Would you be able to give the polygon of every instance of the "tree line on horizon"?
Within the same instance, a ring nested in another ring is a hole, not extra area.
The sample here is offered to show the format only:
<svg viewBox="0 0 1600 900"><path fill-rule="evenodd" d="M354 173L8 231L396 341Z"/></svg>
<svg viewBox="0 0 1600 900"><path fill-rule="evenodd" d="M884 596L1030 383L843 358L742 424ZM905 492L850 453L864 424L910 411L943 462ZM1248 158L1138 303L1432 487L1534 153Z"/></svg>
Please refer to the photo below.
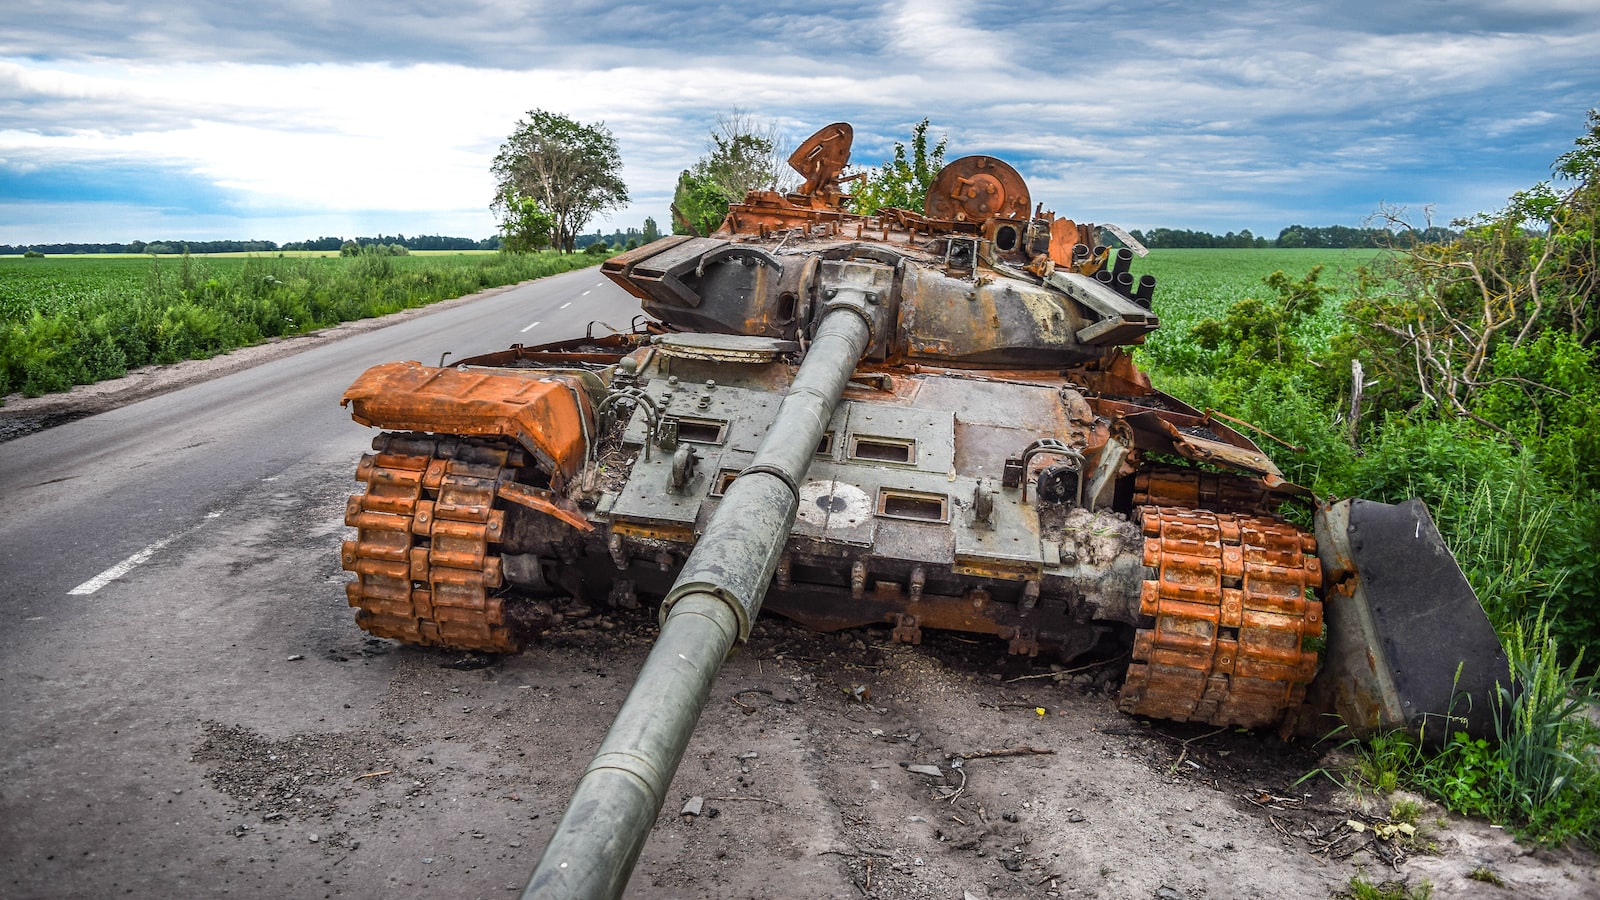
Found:
<svg viewBox="0 0 1600 900"><path fill-rule="evenodd" d="M496 250L501 247L498 236L481 239L438 235L388 236L381 234L375 237L323 237L281 244L264 240L221 240L199 241L172 240L117 242L73 242L17 244L0 244L0 255L18 255L30 252L48 254L175 254L187 252L194 254L219 253L262 253L282 251L339 251L348 242L364 247L370 245L399 245L411 250Z"/></svg>
<svg viewBox="0 0 1600 900"><path fill-rule="evenodd" d="M610 249L632 249L663 237L654 218L646 217L643 228L629 227L625 229L619 228L608 234L602 232L598 229L591 233L577 235L574 240L575 249L583 250L598 243Z"/></svg>
<svg viewBox="0 0 1600 900"><path fill-rule="evenodd" d="M1219 235L1195 230L1156 228L1145 231L1130 229L1129 234L1149 249L1272 248L1297 249L1373 249L1451 243L1460 237L1459 231L1437 226L1420 229L1407 228L1395 229L1382 227L1360 228L1338 225L1314 227L1295 224L1282 229L1276 238L1255 235L1248 229Z"/></svg>
<svg viewBox="0 0 1600 900"><path fill-rule="evenodd" d="M1197 230L1160 228L1129 230L1129 234L1149 249L1269 249L1273 248L1348 249L1407 247L1425 243L1449 244L1461 236L1458 231L1438 226L1398 231L1385 228L1356 228L1339 225L1314 227L1295 224L1282 229L1276 238L1255 235L1248 229L1220 234ZM151 254L304 251L338 252L349 242L361 247L398 245L409 250L453 251L502 249L500 236L478 239L437 235L380 235L373 237L323 237L281 244L265 240L159 241L143 242L0 244L0 255L19 255L29 252L48 254ZM661 237L653 218L647 218L644 228L618 228L607 234L598 230L574 236L574 248L580 250L599 242L613 248L642 245Z"/></svg>

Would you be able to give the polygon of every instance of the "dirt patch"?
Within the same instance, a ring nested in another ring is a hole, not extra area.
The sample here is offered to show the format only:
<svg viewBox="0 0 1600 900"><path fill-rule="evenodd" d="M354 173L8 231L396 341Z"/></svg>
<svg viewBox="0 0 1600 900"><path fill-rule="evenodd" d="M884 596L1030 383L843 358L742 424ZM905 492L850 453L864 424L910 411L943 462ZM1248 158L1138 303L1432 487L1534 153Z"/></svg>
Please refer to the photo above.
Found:
<svg viewBox="0 0 1600 900"><path fill-rule="evenodd" d="M316 826L329 823L347 807L379 808L426 794L427 785L411 776L400 756L406 747L357 735L335 734L298 734L284 740L274 740L246 728L208 721L202 726L206 736L192 757L207 766L209 782L219 791L233 800L240 812L258 815L262 823L306 826L310 840L331 849L351 848L354 843L348 831ZM244 823L235 826L235 833L241 837L254 826Z"/></svg>
<svg viewBox="0 0 1600 900"><path fill-rule="evenodd" d="M920 647L893 644L876 628L822 636L782 621L762 621L719 680L631 882L629 897L794 897L1328 897L1347 886L1352 875L1435 884L1437 897L1503 890L1505 896L1586 897L1600 889L1592 856L1521 849L1497 830L1428 810L1417 838L1380 838L1370 826L1385 822L1381 810L1305 773L1339 762L1324 749L1252 733L1137 720L1121 715L1096 673L1062 673L1008 659L1000 646L939 634ZM370 727L333 735L265 736L218 723L206 724L193 757L253 829L316 837L354 860L393 841L425 844L425 876L463 896L520 887L650 645L654 614L642 611L580 619L521 656L491 657L400 648L367 661L396 667ZM1492 871L1504 890L1472 877L1474 870Z"/></svg>

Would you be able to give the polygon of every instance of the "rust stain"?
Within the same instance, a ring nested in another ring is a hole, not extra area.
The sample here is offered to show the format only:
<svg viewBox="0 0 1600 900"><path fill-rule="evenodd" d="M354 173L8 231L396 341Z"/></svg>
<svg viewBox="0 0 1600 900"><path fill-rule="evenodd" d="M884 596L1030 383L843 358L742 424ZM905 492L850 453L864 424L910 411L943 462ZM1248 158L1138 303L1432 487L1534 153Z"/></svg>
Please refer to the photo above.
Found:
<svg viewBox="0 0 1600 900"><path fill-rule="evenodd" d="M341 566L358 577L345 587L349 604L358 608L357 623L369 633L413 643L494 652L513 652L521 649L524 637L506 621L501 598L493 593L503 581L500 557L490 551L504 536L505 513L494 504L501 485L521 461L522 451L419 436L385 435L378 439L378 452L364 457L356 476L367 488L348 502L345 522L357 529L357 539L342 542Z"/></svg>
<svg viewBox="0 0 1600 900"><path fill-rule="evenodd" d="M654 540L661 540L687 544L693 543L694 539L693 529L687 526L683 526L618 519L612 523L611 531L615 534Z"/></svg>

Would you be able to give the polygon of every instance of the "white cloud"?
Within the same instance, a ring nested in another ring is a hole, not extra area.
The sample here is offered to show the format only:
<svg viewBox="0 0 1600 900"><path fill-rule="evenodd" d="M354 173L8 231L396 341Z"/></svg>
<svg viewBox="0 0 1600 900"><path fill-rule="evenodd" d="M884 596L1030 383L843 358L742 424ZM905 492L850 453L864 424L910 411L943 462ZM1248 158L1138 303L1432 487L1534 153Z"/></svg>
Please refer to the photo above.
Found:
<svg viewBox="0 0 1600 900"><path fill-rule="evenodd" d="M1011 62L1008 52L1010 42L976 25L988 19L973 3L956 0L901 0L885 10L878 22L879 28L888 35L887 48L905 64L960 70L991 69Z"/></svg>
<svg viewBox="0 0 1600 900"><path fill-rule="evenodd" d="M1116 217L1125 224L1265 230L1289 211L1310 222L1434 188L1456 199L1477 195L1458 184L1528 184L1571 141L1600 88L1592 47L1600 45L1600 15L1578 2L1357 3L1336 9L1244 1L1219 12L1181 3L958 3L934 0L871 7L823 0L743 7L479 2L450 11L399 0L381 16L355 16L340 5L186 2L161 10L109 2L20 3L17 29L0 44L0 189L55 167L150 166L186 173L223 193L241 213L337 219L345 210L390 211L397 219L477 222L472 235L488 234L489 162L522 113L538 106L611 127L619 142L634 202L610 220L619 226L662 221L677 172L695 161L715 113L736 105L781 122L792 142L840 118L857 125L857 163L874 164L926 114L950 138L950 157L987 152L1009 159L1029 178L1035 197L1066 215Z"/></svg>

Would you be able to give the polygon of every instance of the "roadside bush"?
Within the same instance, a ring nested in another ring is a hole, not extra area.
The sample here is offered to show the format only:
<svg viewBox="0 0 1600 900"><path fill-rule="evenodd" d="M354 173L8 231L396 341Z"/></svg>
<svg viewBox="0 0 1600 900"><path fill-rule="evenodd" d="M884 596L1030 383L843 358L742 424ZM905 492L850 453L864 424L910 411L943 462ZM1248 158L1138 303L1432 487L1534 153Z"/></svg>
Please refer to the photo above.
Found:
<svg viewBox="0 0 1600 900"><path fill-rule="evenodd" d="M1600 489L1600 361L1593 346L1586 346L1567 331L1545 331L1526 344L1502 346L1495 351L1490 367L1491 382L1483 387L1473 407L1477 414L1501 427L1536 454L1538 464L1550 477L1579 489Z"/></svg>
<svg viewBox="0 0 1600 900"><path fill-rule="evenodd" d="M1243 418L1303 449L1292 453L1268 440L1259 441L1290 477L1325 497L1359 496L1390 502L1421 496L1506 646L1517 688L1505 684L1494 699L1504 722L1492 741L1449 733L1438 752L1404 734L1383 735L1361 744L1354 778L1381 791L1407 787L1426 792L1457 811L1508 824L1523 838L1547 844L1575 840L1600 849L1600 733L1585 714L1599 699L1593 667L1600 640L1600 573L1592 560L1600 535L1600 311L1596 305L1600 188L1600 114L1591 113L1590 132L1557 166L1569 189L1542 185L1515 195L1505 211L1471 221L1460 242L1419 246L1375 258L1349 296L1299 299L1317 287L1316 270L1299 281L1277 274L1267 279L1267 299L1238 298L1221 311L1193 317L1183 340L1152 341L1153 379L1183 400ZM1351 422L1352 361L1363 363L1363 409Z"/></svg>
<svg viewBox="0 0 1600 900"><path fill-rule="evenodd" d="M31 317L11 327L6 344L8 380L29 396L69 389L82 375L82 360L77 353L77 335L75 322L34 313Z"/></svg>
<svg viewBox="0 0 1600 900"><path fill-rule="evenodd" d="M1207 318L1191 328L1190 334L1195 343L1207 350L1223 354L1225 367L1237 370L1248 369L1264 363L1291 364L1302 358L1307 350L1301 345L1305 325L1321 308L1332 289L1317 283L1323 268L1315 265L1299 282L1293 280L1280 269L1264 278L1264 283L1276 294L1275 298L1264 300L1248 297L1233 304L1222 319Z"/></svg>
<svg viewBox="0 0 1600 900"><path fill-rule="evenodd" d="M1600 116L1593 116L1590 132L1557 168L1573 186L1561 192L1545 184L1515 196L1505 212L1476 220L1462 240L1450 245L1423 244L1370 258L1354 280L1328 286L1316 266L1300 279L1276 270L1262 279L1263 289L1219 303L1218 292L1202 292L1189 309L1163 300L1162 319L1181 329L1155 335L1140 355L1158 385L1196 407L1215 409L1259 426L1255 437L1290 479L1326 497L1360 496L1393 503L1416 495L1426 502L1499 631L1507 633L1541 608L1549 610L1551 633L1569 655L1596 660L1600 641L1600 575L1591 561L1600 527L1600 353L1594 345L1600 326L1592 299L1596 280L1596 165L1600 163ZM1353 360L1364 369L1359 417L1352 420ZM1529 232L1529 221L1545 223L1544 234Z"/></svg>

